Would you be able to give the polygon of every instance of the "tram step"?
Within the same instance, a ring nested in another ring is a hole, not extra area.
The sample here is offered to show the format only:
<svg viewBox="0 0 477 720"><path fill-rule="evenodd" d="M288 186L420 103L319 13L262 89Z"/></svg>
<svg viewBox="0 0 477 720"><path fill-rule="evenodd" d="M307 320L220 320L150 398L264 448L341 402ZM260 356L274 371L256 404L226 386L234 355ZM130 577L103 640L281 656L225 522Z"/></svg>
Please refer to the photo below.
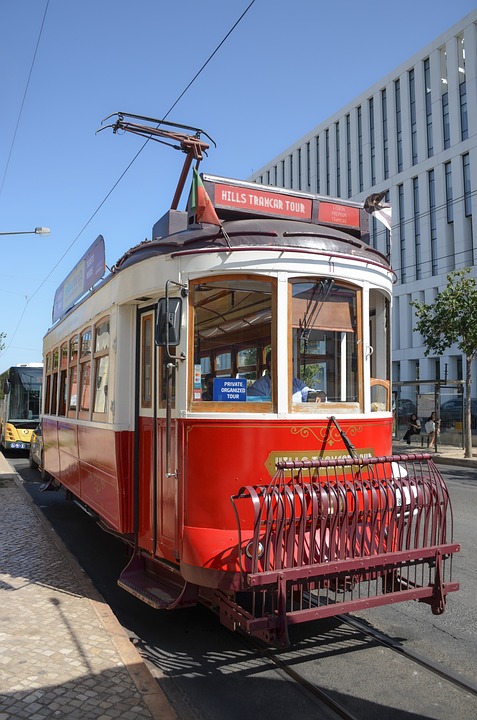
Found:
<svg viewBox="0 0 477 720"><path fill-rule="evenodd" d="M134 557L123 571L118 580L119 586L150 606L156 609L163 609L191 605L195 604L196 597L190 597L191 593L186 592L188 585L175 585L165 570L164 580L146 574L144 561L139 557Z"/></svg>

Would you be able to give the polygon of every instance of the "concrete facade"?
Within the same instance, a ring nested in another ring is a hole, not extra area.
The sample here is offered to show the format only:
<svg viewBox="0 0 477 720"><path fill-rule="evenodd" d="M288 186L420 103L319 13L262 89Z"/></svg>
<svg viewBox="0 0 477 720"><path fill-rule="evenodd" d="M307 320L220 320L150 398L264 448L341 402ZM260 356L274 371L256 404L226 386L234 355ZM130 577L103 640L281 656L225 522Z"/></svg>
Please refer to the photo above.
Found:
<svg viewBox="0 0 477 720"><path fill-rule="evenodd" d="M390 257L397 276L394 295L393 326L393 378L394 382L434 379L462 380L465 376L465 358L456 346L441 357L425 357L422 339L414 330L414 315L410 300L431 303L437 292L446 286L448 272L470 266L472 276L477 277L477 231L473 222L477 185L477 14L475 10L437 39L256 172L250 179L258 183L362 201L370 194L386 191L386 200L393 206L392 239L383 224L370 220L371 244ZM477 374L474 368L473 395L477 397Z"/></svg>

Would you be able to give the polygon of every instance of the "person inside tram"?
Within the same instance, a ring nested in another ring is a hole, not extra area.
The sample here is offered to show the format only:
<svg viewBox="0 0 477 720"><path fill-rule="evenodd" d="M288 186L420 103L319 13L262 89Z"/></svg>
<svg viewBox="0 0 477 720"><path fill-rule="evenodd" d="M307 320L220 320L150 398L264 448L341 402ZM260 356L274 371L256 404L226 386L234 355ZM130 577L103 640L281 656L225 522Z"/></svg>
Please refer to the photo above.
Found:
<svg viewBox="0 0 477 720"><path fill-rule="evenodd" d="M266 372L252 384L247 390L247 395L255 397L271 397L271 361L272 355L270 350L266 357ZM295 402L306 402L307 400L309 389L303 381L293 376L292 395L292 400Z"/></svg>
<svg viewBox="0 0 477 720"><path fill-rule="evenodd" d="M202 393L202 400L210 401L213 400L213 389L214 373L208 373L205 377L205 385L204 390Z"/></svg>

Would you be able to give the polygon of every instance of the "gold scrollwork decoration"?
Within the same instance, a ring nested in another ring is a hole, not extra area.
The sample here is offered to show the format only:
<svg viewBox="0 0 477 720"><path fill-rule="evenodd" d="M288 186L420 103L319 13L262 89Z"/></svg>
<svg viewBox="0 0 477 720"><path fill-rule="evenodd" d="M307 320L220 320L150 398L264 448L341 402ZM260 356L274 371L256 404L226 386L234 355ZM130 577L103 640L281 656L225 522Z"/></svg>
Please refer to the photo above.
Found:
<svg viewBox="0 0 477 720"><path fill-rule="evenodd" d="M291 435L299 435L303 438L307 438L311 435L319 441L323 443L325 442L331 447L342 440L341 436L336 427L327 425L316 428L312 428L308 426L295 426L291 428ZM363 431L363 426L352 424L345 431L347 436L356 436Z"/></svg>

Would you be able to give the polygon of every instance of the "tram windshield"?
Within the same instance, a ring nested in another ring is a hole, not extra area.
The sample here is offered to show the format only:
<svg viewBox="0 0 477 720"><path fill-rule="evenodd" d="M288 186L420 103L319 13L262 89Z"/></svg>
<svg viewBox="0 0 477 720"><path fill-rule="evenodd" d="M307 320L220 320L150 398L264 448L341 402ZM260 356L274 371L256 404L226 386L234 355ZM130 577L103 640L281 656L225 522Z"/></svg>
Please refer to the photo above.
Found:
<svg viewBox="0 0 477 720"><path fill-rule="evenodd" d="M358 389L357 328L357 291L353 288L338 284L330 279L299 280L291 282L291 312L293 360L293 377L297 377L306 388L301 390L301 394L293 392L293 402L323 401L334 402L359 403Z"/></svg>
<svg viewBox="0 0 477 720"><path fill-rule="evenodd" d="M370 383L369 397L377 396L381 400L373 409L388 410L388 364L385 338L388 301L376 290L368 291L366 305L369 309L369 323L363 321L363 289L328 278L293 278L279 284L276 278L251 278L247 276L225 277L201 280L191 284L191 308L194 331L194 368L192 384L192 408L208 410L203 403L214 403L214 410L255 411L276 410L279 402L291 412L326 413L363 411L365 403L363 390L364 366L367 361L369 375L379 379ZM369 328L367 339L367 356L363 351L363 327ZM379 345L379 355L372 357L371 341Z"/></svg>

